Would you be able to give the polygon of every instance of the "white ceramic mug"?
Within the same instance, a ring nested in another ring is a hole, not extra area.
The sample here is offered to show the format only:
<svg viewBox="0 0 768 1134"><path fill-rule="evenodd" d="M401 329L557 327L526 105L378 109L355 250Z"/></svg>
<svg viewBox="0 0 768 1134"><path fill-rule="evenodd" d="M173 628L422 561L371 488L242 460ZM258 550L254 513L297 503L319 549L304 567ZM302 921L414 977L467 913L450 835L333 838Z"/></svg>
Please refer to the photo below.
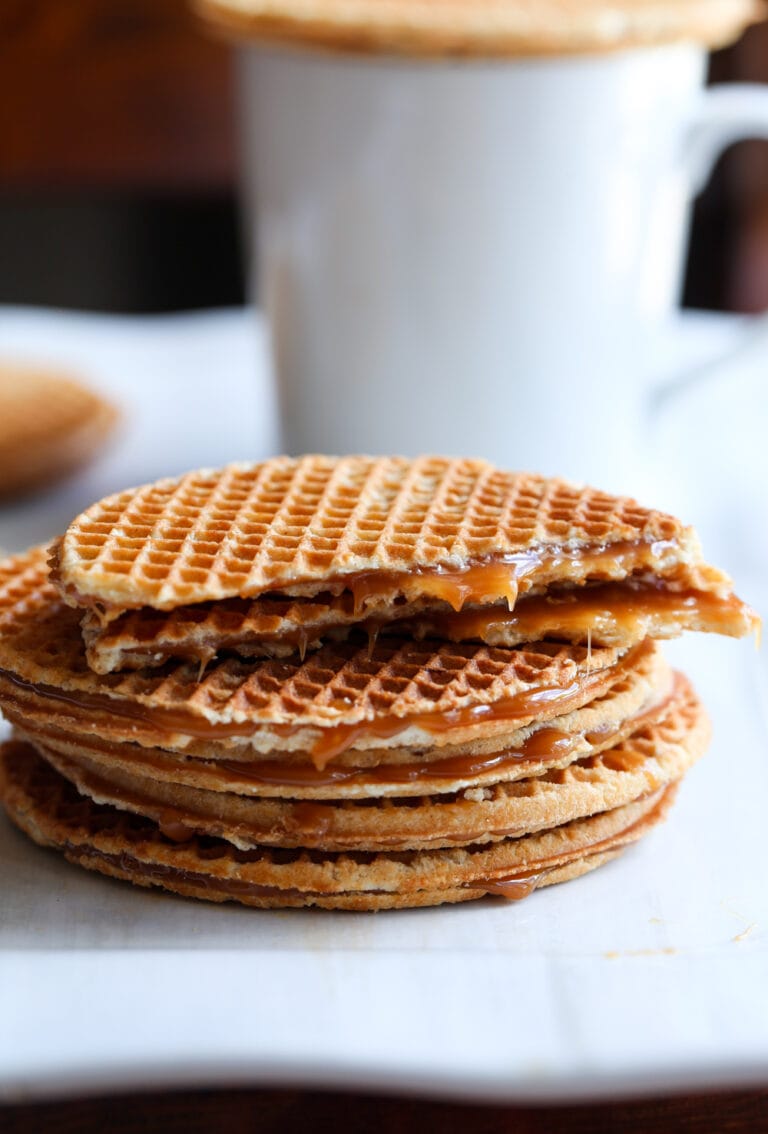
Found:
<svg viewBox="0 0 768 1134"><path fill-rule="evenodd" d="M599 55L490 62L368 59L244 50L241 67L247 187L260 302L269 317L285 451L444 453L483 455L507 467L531 468L621 489L636 487L652 401L650 361L658 331L677 309L691 201L723 147L738 137L768 133L768 88L743 85L704 89L705 50L686 43Z"/></svg>

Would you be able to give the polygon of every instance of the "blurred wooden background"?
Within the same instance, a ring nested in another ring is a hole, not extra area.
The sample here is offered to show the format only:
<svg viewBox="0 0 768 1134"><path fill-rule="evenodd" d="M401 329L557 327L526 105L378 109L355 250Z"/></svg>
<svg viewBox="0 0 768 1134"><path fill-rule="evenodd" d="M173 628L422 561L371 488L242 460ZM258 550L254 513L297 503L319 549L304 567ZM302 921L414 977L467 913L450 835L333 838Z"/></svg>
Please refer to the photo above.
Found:
<svg viewBox="0 0 768 1134"><path fill-rule="evenodd" d="M231 50L208 37L181 0L1 0L0 17L0 302L27 302L115 310L162 310L239 302L244 294L236 209L237 161ZM768 308L768 142L749 142L735 147L726 155L697 207L685 298L690 305L737 310ZM757 27L736 46L713 57L713 78L768 80L768 27Z"/></svg>
<svg viewBox="0 0 768 1134"><path fill-rule="evenodd" d="M243 285L238 246L235 189L237 175L231 51L208 37L181 0L0 0L0 302L29 302L112 310L157 310L231 303L242 300Z"/></svg>

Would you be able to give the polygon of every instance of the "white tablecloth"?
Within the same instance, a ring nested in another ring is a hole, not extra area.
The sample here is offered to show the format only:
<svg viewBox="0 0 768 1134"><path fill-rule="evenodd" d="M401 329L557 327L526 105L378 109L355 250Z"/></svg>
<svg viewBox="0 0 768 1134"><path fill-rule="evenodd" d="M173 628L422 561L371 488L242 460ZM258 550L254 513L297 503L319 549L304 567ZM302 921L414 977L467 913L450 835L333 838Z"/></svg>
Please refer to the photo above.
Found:
<svg viewBox="0 0 768 1134"><path fill-rule="evenodd" d="M768 899L764 829L768 779L768 740L754 645L692 635L669 651L691 673L710 710L716 730L712 749L687 779L670 822L619 861L567 887L548 889L517 905L489 899L463 907L365 916L220 908L140 891L75 869L0 823L0 1095L14 1098L123 1085L292 1082L393 1088L489 1098L567 1098L768 1079ZM250 314L239 311L156 318L97 317L0 309L0 355L48 360L80 370L124 407L124 428L110 451L82 475L54 492L0 511L0 545L13 550L54 536L77 510L105 492L194 466L261 457L274 449L276 437L260 329ZM657 432L660 505L683 512L702 527L708 554L736 574L741 593L762 605L768 576L765 381L753 355L722 379L703 383L669 404ZM658 371L670 373L728 347L741 328L728 319L689 317L676 329Z"/></svg>

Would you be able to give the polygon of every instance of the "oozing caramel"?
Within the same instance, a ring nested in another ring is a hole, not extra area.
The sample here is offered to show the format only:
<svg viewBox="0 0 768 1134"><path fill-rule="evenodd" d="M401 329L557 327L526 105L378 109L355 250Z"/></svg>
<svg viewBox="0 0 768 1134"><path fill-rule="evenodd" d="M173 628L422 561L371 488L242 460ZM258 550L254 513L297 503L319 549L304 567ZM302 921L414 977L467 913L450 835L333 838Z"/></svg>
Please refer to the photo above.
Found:
<svg viewBox="0 0 768 1134"><path fill-rule="evenodd" d="M277 786L287 788L318 788L344 785L370 787L386 784L422 784L428 792L431 783L444 780L465 780L493 771L502 776L505 770L522 764L552 761L566 757L579 748L587 749L590 743L584 733L567 734L546 726L534 733L518 747L487 755L466 755L431 761L405 764L380 765L364 769L328 766L321 770L310 764L296 764L277 761L209 761L198 759L180 759L159 750L132 750L129 759L135 771L150 775L165 771L172 781L176 772L183 777L177 782L185 782L184 771L189 770L211 790L235 791L263 786ZM592 743L608 744L626 729L618 724L593 737ZM634 728L652 716L648 713L631 719L627 724ZM78 757L68 752L65 758L78 764Z"/></svg>
<svg viewBox="0 0 768 1134"><path fill-rule="evenodd" d="M480 882L467 884L467 888L480 890L489 895L499 896L512 901L522 900L530 895L553 868L549 868L509 875L498 878L484 880Z"/></svg>
<svg viewBox="0 0 768 1134"><path fill-rule="evenodd" d="M372 599L378 602L397 595L413 593L446 602L457 612L467 603L495 602L505 598L510 609L515 605L519 589L519 581L531 573L543 557L538 553L521 553L458 570L443 568L420 568L406 572L365 572L343 578L345 585L353 596L355 614L359 614Z"/></svg>
<svg viewBox="0 0 768 1134"><path fill-rule="evenodd" d="M280 887L254 883L239 879L221 878L158 863L146 863L127 853L112 854L89 847L71 846L64 848L68 858L84 865L91 860L102 861L113 866L131 878L143 877L173 890L172 882L212 893L222 893L236 897L290 899L331 897L334 892L304 891L294 887ZM496 894L511 900L518 900L529 896L545 876L554 868L546 870L525 873L498 881L490 880L475 884L462 884L468 889L477 889L489 894ZM377 895L386 892L381 890L367 890L366 894Z"/></svg>
<svg viewBox="0 0 768 1134"><path fill-rule="evenodd" d="M492 557L474 562L459 570L446 567L416 568L403 572L370 571L340 576L328 585L343 586L353 594L356 614L373 598L377 603L393 599L399 594L435 598L446 602L457 612L468 604L486 604L505 599L510 610L514 607L519 594L523 594L533 586L553 582L560 574L567 580L571 573L564 566L578 564L580 581L592 576L605 579L627 576L638 565L645 566L645 557L658 561L677 549L676 541L659 539L653 541L639 540L593 545L531 547L519 552Z"/></svg>
<svg viewBox="0 0 768 1134"><path fill-rule="evenodd" d="M316 767L321 771L328 762L360 741L389 739L413 727L432 736L473 729L477 726L502 723L517 724L535 718L538 710L549 710L549 715L560 715L588 698L589 694L606 680L600 672L576 678L566 686L537 687L494 702L441 712L413 714L398 718L375 719L353 724L342 724L325 728L311 748L311 756Z"/></svg>

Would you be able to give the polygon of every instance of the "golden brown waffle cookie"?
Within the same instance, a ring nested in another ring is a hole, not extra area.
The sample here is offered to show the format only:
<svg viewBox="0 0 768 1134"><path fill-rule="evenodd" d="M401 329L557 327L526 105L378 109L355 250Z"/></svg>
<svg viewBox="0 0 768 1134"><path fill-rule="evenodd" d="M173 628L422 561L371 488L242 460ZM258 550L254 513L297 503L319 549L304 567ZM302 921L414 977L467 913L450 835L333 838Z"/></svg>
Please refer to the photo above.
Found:
<svg viewBox="0 0 768 1134"><path fill-rule="evenodd" d="M660 721L667 710L673 684L669 668L658 650L649 650L611 684L607 691L582 708L542 724L533 724L515 731L503 748L475 744L413 751L401 748L359 751L348 748L320 771L307 753L276 753L273 759L254 761L234 756L248 755L209 744L206 759L114 739L109 740L87 728L66 727L58 715L25 711L27 705L14 706L14 720L25 736L39 747L76 761L84 757L98 768L139 774L159 782L241 795L311 800L409 796L456 791L536 776L617 744L640 726Z"/></svg>
<svg viewBox="0 0 768 1134"><path fill-rule="evenodd" d="M424 56L497 57L594 52L678 41L697 41L715 48L736 39L747 25L764 17L763 7L754 0L564 0L344 0L195 0L198 11L216 29L239 38L350 52Z"/></svg>
<svg viewBox="0 0 768 1134"><path fill-rule="evenodd" d="M630 804L538 834L460 848L383 853L342 853L261 848L243 851L220 839L200 838L177 844L162 836L156 824L147 819L81 798L69 782L54 771L29 745L10 741L0 749L0 789L8 815L39 844L60 849L71 862L145 886L160 886L180 894L215 901L233 900L263 908L314 905L327 908L364 910L428 905L470 900L492 892L521 897L538 887L573 877L603 863L618 850L642 836L664 816L674 793L674 784Z"/></svg>
<svg viewBox="0 0 768 1134"><path fill-rule="evenodd" d="M660 721L647 721L617 746L538 777L440 795L312 803L254 798L165 783L123 768L107 767L81 754L69 759L43 745L37 750L86 797L152 818L165 831L183 839L195 834L220 837L244 850L260 845L338 851L412 850L490 842L525 835L618 807L678 780L703 752L710 734L703 708L686 681L679 676L677 689Z"/></svg>
<svg viewBox="0 0 768 1134"><path fill-rule="evenodd" d="M71 523L57 550L57 579L70 603L114 611L146 606L167 611L188 604L276 592L303 596L349 589L358 608L389 608L396 598L439 598L457 607L473 602L515 601L518 593L594 579L615 580L640 571L723 595L729 593L729 579L703 564L695 534L670 516L641 507L634 501L528 474L503 472L482 461L441 458L329 458L317 456L206 470L121 493L97 503Z"/></svg>
<svg viewBox="0 0 768 1134"><path fill-rule="evenodd" d="M0 365L0 498L9 498L57 481L91 460L111 434L118 416L114 408L74 378L3 361Z"/></svg>
<svg viewBox="0 0 768 1134"><path fill-rule="evenodd" d="M24 714L56 715L104 736L130 734L137 742L171 748L188 747L192 741L247 741L254 751L292 750L311 751L320 766L348 747L437 746L496 738L497 746L505 736L529 723L553 718L589 702L608 688L624 666L633 665L643 645L621 658L621 651L547 643L510 650L477 645L387 639L378 641L372 650L351 642L328 646L301 661L248 663L232 658L213 663L200 680L198 666L172 663L160 670L98 676L88 669L75 611L63 605L47 582L21 600L13 573L0 590L0 705L10 720L23 720ZM15 560L20 577L30 566L29 556Z"/></svg>

